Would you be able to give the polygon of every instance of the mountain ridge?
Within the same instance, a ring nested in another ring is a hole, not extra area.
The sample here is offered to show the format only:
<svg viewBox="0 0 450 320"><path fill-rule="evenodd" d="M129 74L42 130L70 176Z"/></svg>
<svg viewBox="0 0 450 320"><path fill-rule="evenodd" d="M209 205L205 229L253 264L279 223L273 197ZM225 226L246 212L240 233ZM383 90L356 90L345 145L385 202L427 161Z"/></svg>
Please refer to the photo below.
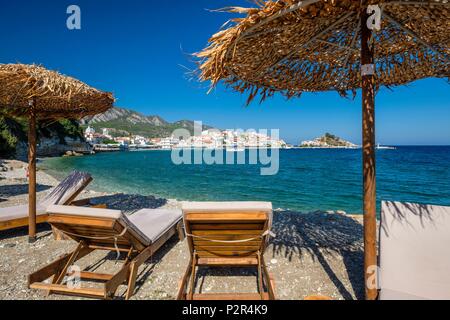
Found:
<svg viewBox="0 0 450 320"><path fill-rule="evenodd" d="M92 126L96 131L100 132L102 128L108 128L111 135L116 136L140 135L150 138L158 138L170 136L174 130L182 128L187 129L192 135L194 130L194 121L188 120L181 120L171 123L159 116L155 115L145 115L142 113L127 108L119 107L114 107L104 113L82 119L80 123L83 127ZM202 130L210 129L214 127L204 125Z"/></svg>

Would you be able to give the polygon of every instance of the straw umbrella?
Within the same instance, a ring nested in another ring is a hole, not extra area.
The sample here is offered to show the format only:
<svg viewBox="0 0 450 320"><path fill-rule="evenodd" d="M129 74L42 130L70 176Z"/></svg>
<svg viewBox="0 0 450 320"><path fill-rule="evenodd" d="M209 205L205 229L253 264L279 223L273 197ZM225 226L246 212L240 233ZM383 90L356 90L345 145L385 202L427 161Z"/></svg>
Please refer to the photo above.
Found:
<svg viewBox="0 0 450 320"><path fill-rule="evenodd" d="M62 75L57 72L48 70L42 67L34 65L12 64L0 64L0 107L2 113L11 116L28 118L29 123L28 130L28 153L29 163L28 167L29 177L29 242L34 242L36 238L36 124L37 120L52 121L64 118L75 119L104 112L113 106L114 99L112 94L99 91L73 78Z"/></svg>
<svg viewBox="0 0 450 320"><path fill-rule="evenodd" d="M210 80L213 88L220 80L238 92L249 94L248 103L258 96L262 101L278 92L289 98L298 97L304 92L337 91L342 97L361 88L363 113L362 125L363 137L364 231L366 299L376 299L377 293L375 279L377 262L376 239L375 127L375 94L380 86L391 87L404 84L414 80L429 77L450 77L450 4L448 0L418 1L360 0L304 0L264 1L256 0L257 8L228 7L224 11L245 14L242 18L234 19L229 27L212 36L209 46L196 55L200 60L200 80Z"/></svg>

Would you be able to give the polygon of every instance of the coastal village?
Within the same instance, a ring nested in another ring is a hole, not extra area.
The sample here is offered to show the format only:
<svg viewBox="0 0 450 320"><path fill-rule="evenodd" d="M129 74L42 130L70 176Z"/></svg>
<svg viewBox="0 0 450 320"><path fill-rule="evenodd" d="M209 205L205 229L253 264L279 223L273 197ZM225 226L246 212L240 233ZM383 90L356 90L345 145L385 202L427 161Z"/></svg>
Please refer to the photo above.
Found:
<svg viewBox="0 0 450 320"><path fill-rule="evenodd" d="M184 149L195 149L199 148L212 149L242 150L246 149L257 148L288 149L294 148L294 146L287 143L283 140L274 138L266 134L253 131L225 130L211 129L202 131L201 135L191 136L185 139L176 137L172 135L167 137L159 138L150 138L139 135L132 135L125 137L114 137L108 128L102 128L102 133L98 132L89 125L84 134L85 139L92 147L94 152L110 151L139 150L144 150L157 149L161 150ZM303 141L299 144L298 148L333 148L356 149L360 146L328 133L323 136L310 141Z"/></svg>
<svg viewBox="0 0 450 320"><path fill-rule="evenodd" d="M240 150L248 148L270 148L283 149L292 147L283 140L274 138L266 134L253 131L223 130L213 129L205 130L199 135L190 136L184 139L176 137L173 135L161 138L150 138L138 135L133 135L126 137L114 137L108 128L102 128L101 134L89 125L84 135L87 142L92 145L94 151L112 151L145 149L153 149L168 150L181 148L186 149L194 148L217 149L225 149Z"/></svg>

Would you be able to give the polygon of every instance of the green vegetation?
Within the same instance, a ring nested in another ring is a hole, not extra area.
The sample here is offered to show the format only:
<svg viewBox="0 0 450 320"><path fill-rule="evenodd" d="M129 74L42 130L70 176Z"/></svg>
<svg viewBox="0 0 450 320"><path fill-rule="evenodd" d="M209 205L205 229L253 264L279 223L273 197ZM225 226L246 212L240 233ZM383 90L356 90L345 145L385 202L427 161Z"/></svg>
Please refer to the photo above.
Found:
<svg viewBox="0 0 450 320"><path fill-rule="evenodd" d="M105 113L88 118L83 119L82 123L85 130L89 124L96 132L101 133L103 128L107 128L111 137L124 137L140 135L149 138L160 138L170 136L174 130L182 128L188 130L192 135L194 130L194 121L184 120L178 121L174 123L170 123L158 116L147 116L132 110L118 107L113 107ZM204 126L204 130L211 128L212 127Z"/></svg>
<svg viewBox="0 0 450 320"><path fill-rule="evenodd" d="M101 133L103 128L108 128L109 132L112 137L126 137L132 135L138 135L150 138L158 138L170 136L174 130L182 128L187 129L192 135L194 130L194 124L190 121L181 121L174 123L170 123L159 125L155 125L148 123L134 123L122 118L89 124L91 127L95 129L95 131ZM83 125L83 129L87 129L87 125ZM204 126L204 128L209 128L211 127Z"/></svg>
<svg viewBox="0 0 450 320"><path fill-rule="evenodd" d="M95 129L95 131L101 133L103 128L108 128L110 132L111 136L116 137L122 136L139 135L147 137L158 137L165 134L167 132L167 128L163 127L158 127L145 123L133 123L120 118L112 120L98 123L91 124L91 127Z"/></svg>
<svg viewBox="0 0 450 320"><path fill-rule="evenodd" d="M0 158L10 158L15 156L17 146L20 142L27 143L27 123L24 119L20 119L2 116L0 114ZM38 140L43 137L50 138L55 136L59 137L60 143L65 143L65 137L70 137L74 139L83 139L83 132L76 120L61 120L48 124L38 123Z"/></svg>
<svg viewBox="0 0 450 320"><path fill-rule="evenodd" d="M337 147L341 146L345 146L349 143L332 134L328 133L326 133L323 137L319 138L320 141L329 145L329 146L333 146Z"/></svg>
<svg viewBox="0 0 450 320"><path fill-rule="evenodd" d="M303 141L300 147L306 148L323 147L345 147L352 148L357 147L356 145L339 137L329 133L326 133L324 136L317 138L312 141Z"/></svg>
<svg viewBox="0 0 450 320"><path fill-rule="evenodd" d="M119 143L113 140L109 139L103 139L102 143L104 144L111 145L119 145Z"/></svg>
<svg viewBox="0 0 450 320"><path fill-rule="evenodd" d="M84 135L83 134L83 129L79 125L78 121L74 120L63 119L48 125L39 125L39 131L40 135L45 136L43 137L49 138L52 136L57 135L59 139L61 144L65 144L65 138L68 137L75 139L83 140Z"/></svg>
<svg viewBox="0 0 450 320"><path fill-rule="evenodd" d="M0 157L4 158L8 158L12 157L15 153L16 148L19 141L26 141L26 129L24 123L18 120L1 116L0 117Z"/></svg>

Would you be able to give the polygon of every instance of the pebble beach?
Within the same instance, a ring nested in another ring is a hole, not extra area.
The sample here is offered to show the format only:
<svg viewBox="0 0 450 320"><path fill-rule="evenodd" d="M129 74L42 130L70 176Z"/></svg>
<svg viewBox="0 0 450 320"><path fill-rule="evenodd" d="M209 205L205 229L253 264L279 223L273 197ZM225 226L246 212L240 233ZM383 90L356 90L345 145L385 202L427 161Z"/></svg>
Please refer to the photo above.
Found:
<svg viewBox="0 0 450 320"><path fill-rule="evenodd" d="M307 213L277 209L274 214L273 231L276 235L264 255L269 271L274 275L277 299L286 300L300 300L310 296L326 296L336 300L364 299L362 217L346 215L340 212L324 212L320 211ZM38 300L43 299L78 299L71 297L56 295L45 296L41 291L27 289L27 276L62 255L74 249L76 245L73 241L55 241L49 225L39 225L38 230L38 241L33 244L28 244L27 229L23 228L5 231L0 231L0 299ZM187 266L189 260L186 240L180 242L175 236L148 261L139 270L136 292L132 299L142 300L165 299L175 299L179 282ZM195 290L207 293L228 291L235 292L256 292L255 272L250 269L200 269ZM110 194L89 189L80 194L79 199L90 198L92 203L106 203L108 208L122 210L129 214L143 208L179 208L182 203L173 199L162 199L152 195ZM0 207L7 207L27 203L28 191L24 162L12 161L2 161L2 170L0 174ZM97 272L111 273L120 268L113 253L97 252L80 260L80 266L94 268ZM37 174L38 190L38 200L44 197L52 188L58 184L58 180L40 169ZM124 298L124 286L118 293L118 299Z"/></svg>

